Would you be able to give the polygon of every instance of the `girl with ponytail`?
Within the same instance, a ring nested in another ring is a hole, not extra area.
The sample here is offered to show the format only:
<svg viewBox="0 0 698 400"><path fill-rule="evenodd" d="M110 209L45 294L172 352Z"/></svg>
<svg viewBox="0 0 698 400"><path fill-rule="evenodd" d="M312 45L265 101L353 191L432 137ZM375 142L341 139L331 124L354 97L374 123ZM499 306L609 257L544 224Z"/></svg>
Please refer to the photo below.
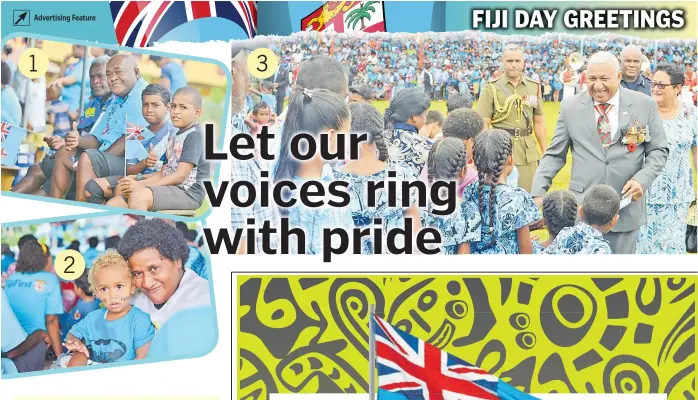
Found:
<svg viewBox="0 0 698 400"><path fill-rule="evenodd" d="M471 203L466 202L458 198L459 205L452 214L444 216L435 213L431 204L427 209L422 211L423 225L434 228L441 232L442 240L441 250L443 254L471 254L470 242L479 241L481 236L480 232L481 218L478 209ZM456 185L466 177L467 160L466 147L462 140L450 137L437 140L432 147L428 156L428 180L430 185L437 181L456 181Z"/></svg>
<svg viewBox="0 0 698 400"><path fill-rule="evenodd" d="M532 254L532 246L529 224L541 219L540 213L529 194L523 189L507 185L507 178L514 167L512 152L513 145L511 134L499 129L490 129L479 134L474 138L473 157L478 174L478 180L466 188L463 194L463 199L477 206L482 218L481 241L471 244L472 253L489 254Z"/></svg>
<svg viewBox="0 0 698 400"><path fill-rule="evenodd" d="M324 89L311 90L296 88L291 94L288 105L286 117L281 137L280 149L273 175L274 184L283 181L294 181L297 192L305 182L310 180L319 181L326 185L335 180L331 169L324 164L329 162L322 158L320 152L320 140L322 135L327 135L329 140L329 153L335 153L337 148L338 133L349 131L351 121L349 109L344 100L337 94ZM324 228L342 228L350 232L353 228L352 218L347 208L340 208L327 205L317 208L306 207L299 200L293 207L286 209L280 208L281 215L288 217L290 227L303 229L305 233L305 254L322 254L322 236ZM299 133L306 133L315 137L317 150L314 158L304 161L299 161L291 153L291 142ZM297 193L281 193L284 198L298 197ZM290 250L297 247L295 243L291 243ZM296 240L296 235L290 235L292 240ZM325 186L325 193L330 192Z"/></svg>
<svg viewBox="0 0 698 400"><path fill-rule="evenodd" d="M404 229L406 221L405 217L410 217L414 233L421 228L419 221L419 213L416 203L416 193L412 196L409 208L388 207L388 193L384 190L379 190L375 192L376 207L368 207L367 187L369 181L384 181L388 179L388 172L393 170L396 174L396 178L391 178L399 182L403 181L414 180L410 173L398 165L390 163L387 144L385 136L390 134L384 131L382 117L375 107L368 103L357 102L349 105L352 117L351 134L355 135L368 134L368 140L361 143L360 148L359 159L348 162L342 166L334 168L334 174L337 180L345 181L349 183L348 191L351 199L350 209L355 227L371 227L377 217L382 219L384 238L390 229L397 227ZM364 237L362 244L362 254L373 254L377 252L374 248L372 237ZM397 203L399 207L402 201L398 192ZM381 254L386 254L387 250L381 248Z"/></svg>
<svg viewBox="0 0 698 400"><path fill-rule="evenodd" d="M391 161L400 165L409 170L415 176L419 177L426 162L429 151L434 142L419 135L419 130L424 126L431 100L421 88L407 88L400 91L394 96L384 114L384 127L392 134L387 138L391 157Z"/></svg>

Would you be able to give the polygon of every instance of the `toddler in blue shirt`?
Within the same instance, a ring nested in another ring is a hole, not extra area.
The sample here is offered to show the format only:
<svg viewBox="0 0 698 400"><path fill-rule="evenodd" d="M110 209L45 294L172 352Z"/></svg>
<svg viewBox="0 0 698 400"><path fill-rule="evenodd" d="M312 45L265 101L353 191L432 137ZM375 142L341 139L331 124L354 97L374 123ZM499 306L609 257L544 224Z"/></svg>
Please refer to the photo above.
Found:
<svg viewBox="0 0 698 400"><path fill-rule="evenodd" d="M145 358L155 330L148 314L131 305L131 298L136 289L127 263L118 253L110 249L96 259L89 273L89 281L93 292L105 307L89 313L71 329L66 338L65 347L73 353L67 364L68 367L88 365L94 363L110 363Z"/></svg>

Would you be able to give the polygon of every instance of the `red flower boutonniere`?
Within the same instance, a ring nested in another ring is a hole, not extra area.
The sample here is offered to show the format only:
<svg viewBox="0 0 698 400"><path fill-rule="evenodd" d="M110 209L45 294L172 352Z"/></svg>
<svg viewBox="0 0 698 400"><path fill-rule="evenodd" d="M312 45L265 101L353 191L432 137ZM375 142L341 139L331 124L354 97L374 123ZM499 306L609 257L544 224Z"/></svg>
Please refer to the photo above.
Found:
<svg viewBox="0 0 698 400"><path fill-rule="evenodd" d="M637 148L638 144L649 142L651 139L649 132L649 126L645 125L645 126L639 124L639 121L635 120L635 125L630 128L625 135L620 141L627 146L629 152L634 152Z"/></svg>

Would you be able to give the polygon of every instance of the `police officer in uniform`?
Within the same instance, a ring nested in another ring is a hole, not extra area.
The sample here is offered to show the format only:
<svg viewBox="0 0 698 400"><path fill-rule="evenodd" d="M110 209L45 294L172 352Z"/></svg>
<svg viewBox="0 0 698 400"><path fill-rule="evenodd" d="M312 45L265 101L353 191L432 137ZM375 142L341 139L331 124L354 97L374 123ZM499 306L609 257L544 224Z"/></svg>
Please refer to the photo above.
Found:
<svg viewBox="0 0 698 400"><path fill-rule="evenodd" d="M541 156L536 147L536 142L533 136L534 131L542 154L547 150L547 139L543 113L543 102L541 89L539 83L523 75L524 61L524 53L522 48L514 44L505 45L503 53L503 65L504 73L499 78L490 80L483 88L477 105L479 113L483 119L486 127L491 127L504 130L510 133L513 138L513 156L516 168L520 176L518 186L530 192L533 178Z"/></svg>

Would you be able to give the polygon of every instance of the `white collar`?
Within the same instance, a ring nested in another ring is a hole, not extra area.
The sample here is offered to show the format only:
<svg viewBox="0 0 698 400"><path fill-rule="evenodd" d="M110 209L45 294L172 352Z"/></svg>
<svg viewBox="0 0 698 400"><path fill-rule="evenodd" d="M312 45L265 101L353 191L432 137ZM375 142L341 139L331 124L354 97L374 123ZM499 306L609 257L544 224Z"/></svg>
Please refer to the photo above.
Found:
<svg viewBox="0 0 698 400"><path fill-rule="evenodd" d="M619 99L620 87L619 87L614 95L607 103L608 104L612 105L613 107L617 109L619 106ZM602 104L595 100L594 100L594 106Z"/></svg>

